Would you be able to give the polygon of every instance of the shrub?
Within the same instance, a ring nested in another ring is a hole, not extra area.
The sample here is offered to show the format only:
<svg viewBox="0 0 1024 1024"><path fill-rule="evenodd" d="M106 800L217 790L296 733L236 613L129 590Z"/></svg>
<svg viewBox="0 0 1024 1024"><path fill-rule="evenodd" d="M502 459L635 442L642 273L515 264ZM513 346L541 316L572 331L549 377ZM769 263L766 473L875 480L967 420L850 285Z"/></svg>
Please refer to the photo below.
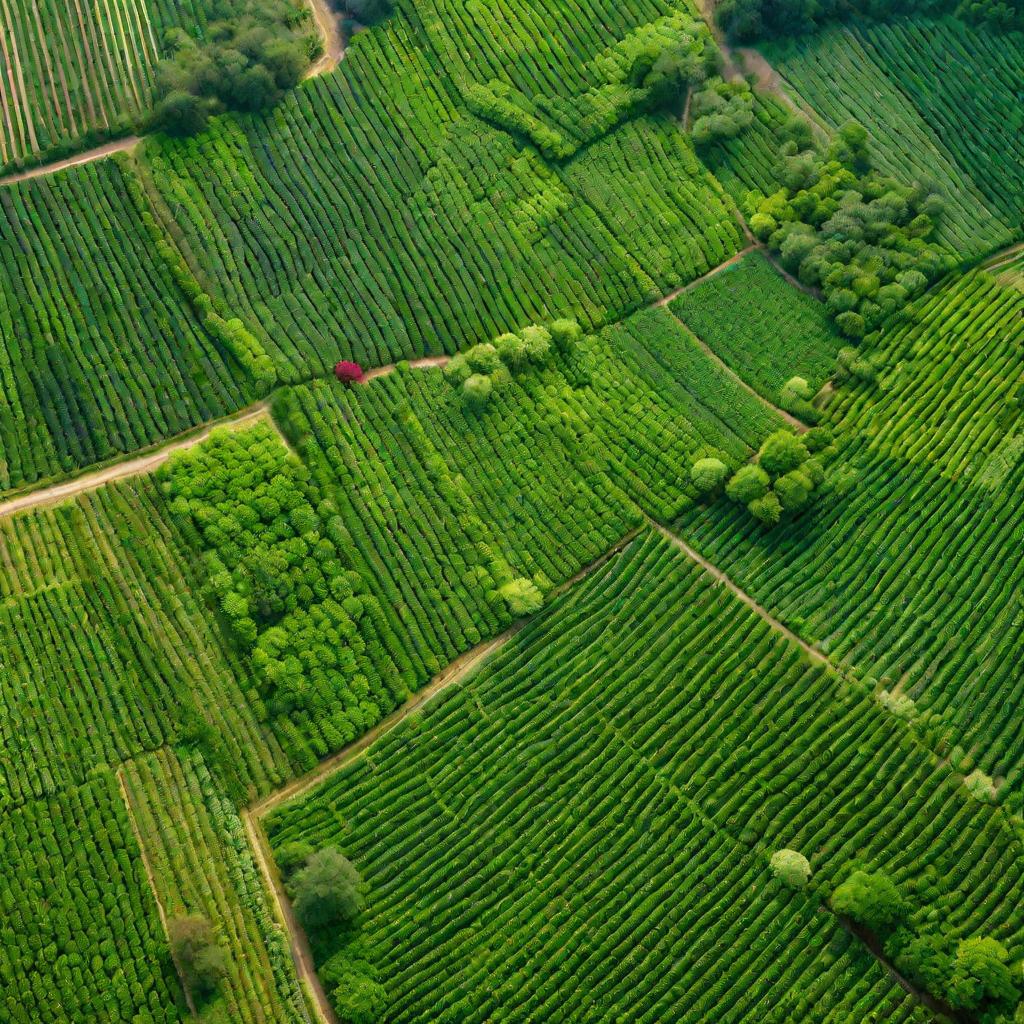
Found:
<svg viewBox="0 0 1024 1024"><path fill-rule="evenodd" d="M795 512L805 507L809 501L814 488L814 484L807 474L798 468L783 475L775 482L774 489L783 510L789 512Z"/></svg>
<svg viewBox="0 0 1024 1024"><path fill-rule="evenodd" d="M506 603L511 613L516 617L536 613L543 605L543 594L533 581L524 577L520 577L505 584L499 588L499 595Z"/></svg>
<svg viewBox="0 0 1024 1024"><path fill-rule="evenodd" d="M900 922L906 914L906 905L894 882L883 872L870 873L857 869L835 889L831 899L831 906L836 913L844 915L874 932L879 933Z"/></svg>
<svg viewBox="0 0 1024 1024"><path fill-rule="evenodd" d="M199 916L186 916L171 919L168 925L171 951L189 990L194 996L205 997L214 991L225 972L225 955L218 945L212 925L206 918Z"/></svg>
<svg viewBox="0 0 1024 1024"><path fill-rule="evenodd" d="M976 937L961 940L957 948L946 996L951 1008L973 1011L1011 1009L1021 997L1015 978L1008 965L1008 952L1001 943L990 937Z"/></svg>
<svg viewBox="0 0 1024 1024"><path fill-rule="evenodd" d="M493 384L490 377L479 373L474 373L463 382L463 393L466 400L472 407L481 408L487 404L493 389Z"/></svg>
<svg viewBox="0 0 1024 1024"><path fill-rule="evenodd" d="M811 869L807 858L799 852L789 849L782 849L773 853L770 859L769 866L773 875L785 884L795 889L801 889L807 886L811 873Z"/></svg>
<svg viewBox="0 0 1024 1024"><path fill-rule="evenodd" d="M901 927L885 944L885 952L901 974L933 994L943 997L950 983L953 967L953 958L950 939L939 933L916 935Z"/></svg>
<svg viewBox="0 0 1024 1024"><path fill-rule="evenodd" d="M997 802L997 790L991 777L978 769L974 769L964 779L964 786L973 797L981 802L993 803Z"/></svg>
<svg viewBox="0 0 1024 1024"><path fill-rule="evenodd" d="M569 353L583 337L583 332L578 322L573 319L560 319L553 322L549 328L552 341L557 350L563 353Z"/></svg>
<svg viewBox="0 0 1024 1024"><path fill-rule="evenodd" d="M544 326L534 325L523 329L521 336L525 345L527 356L530 362L537 364L545 362L550 354L552 339L550 332Z"/></svg>
<svg viewBox="0 0 1024 1024"><path fill-rule="evenodd" d="M340 1019L349 1024L374 1024L383 1019L387 1006L387 998L385 989L379 982L353 966L338 973L339 984L331 990L331 1002Z"/></svg>
<svg viewBox="0 0 1024 1024"><path fill-rule="evenodd" d="M472 374L472 370L464 353L458 353L450 359L443 369L443 374L446 380L455 386L461 387Z"/></svg>
<svg viewBox="0 0 1024 1024"><path fill-rule="evenodd" d="M275 860L282 876L286 879L290 878L296 871L305 866L309 858L316 852L310 843L303 841L293 841L285 844L275 852Z"/></svg>
<svg viewBox="0 0 1024 1024"><path fill-rule="evenodd" d="M287 887L297 917L307 930L315 931L331 925L350 925L356 922L365 905L361 877L349 860L333 847L328 847L312 855L305 866L292 878Z"/></svg>
<svg viewBox="0 0 1024 1024"><path fill-rule="evenodd" d="M512 370L520 368L526 364L529 358L526 342L522 336L512 333L506 333L495 339L494 346L502 363Z"/></svg>
<svg viewBox="0 0 1024 1024"><path fill-rule="evenodd" d="M691 468L691 481L699 493L706 494L716 490L724 483L729 471L725 464L717 458L710 457L697 460Z"/></svg>
<svg viewBox="0 0 1024 1024"><path fill-rule="evenodd" d="M494 344L485 343L474 346L465 352L465 356L469 366L474 373L481 374L491 374L501 366L501 359Z"/></svg>
<svg viewBox="0 0 1024 1024"><path fill-rule="evenodd" d="M821 451L831 445L833 441L833 436L831 430L825 426L815 426L809 430L804 434L802 439L809 452L813 454Z"/></svg>
<svg viewBox="0 0 1024 1024"><path fill-rule="evenodd" d="M762 498L767 494L770 486L770 479L764 469L757 465L749 464L740 468L728 483L726 489L727 496L732 500L745 505Z"/></svg>
<svg viewBox="0 0 1024 1024"><path fill-rule="evenodd" d="M761 446L759 463L764 470L773 477L784 474L796 469L806 461L809 456L807 448L801 439L788 430L780 430L769 435Z"/></svg>
<svg viewBox="0 0 1024 1024"><path fill-rule="evenodd" d="M781 520L782 508L778 498L773 492L768 492L764 496L749 503L748 510L757 520L769 526L774 526Z"/></svg>
<svg viewBox="0 0 1024 1024"><path fill-rule="evenodd" d="M156 105L151 117L151 128L156 131L163 131L172 136L181 137L197 134L205 128L209 119L210 105L207 101L182 89L175 89L168 92Z"/></svg>

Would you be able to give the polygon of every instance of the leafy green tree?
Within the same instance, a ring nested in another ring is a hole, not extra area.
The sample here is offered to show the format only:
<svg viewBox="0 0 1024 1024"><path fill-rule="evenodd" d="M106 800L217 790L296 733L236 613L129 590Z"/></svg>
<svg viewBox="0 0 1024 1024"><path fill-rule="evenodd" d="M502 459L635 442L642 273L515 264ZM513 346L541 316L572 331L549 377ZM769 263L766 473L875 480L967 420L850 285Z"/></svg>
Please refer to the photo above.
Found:
<svg viewBox="0 0 1024 1024"><path fill-rule="evenodd" d="M493 384L490 377L479 373L474 373L463 382L463 393L470 406L479 409L483 408L487 403L493 390Z"/></svg>
<svg viewBox="0 0 1024 1024"><path fill-rule="evenodd" d="M1018 979L1008 965L1009 955L1002 943L990 937L976 937L961 940L957 948L947 991L947 1000L954 1009L976 1010L1011 1010L1020 998Z"/></svg>
<svg viewBox="0 0 1024 1024"><path fill-rule="evenodd" d="M759 463L763 470L773 477L787 473L798 468L809 456L809 452L801 439L788 430L781 429L770 434L762 444L759 454Z"/></svg>
<svg viewBox="0 0 1024 1024"><path fill-rule="evenodd" d="M307 930L314 931L333 925L350 925L355 923L365 907L362 881L358 872L348 859L337 849L328 847L312 855L302 869L288 882L287 887L297 917Z"/></svg>
<svg viewBox="0 0 1024 1024"><path fill-rule="evenodd" d="M810 864L804 855L791 849L781 849L773 853L769 862L770 869L775 877L790 887L796 889L805 888L811 876Z"/></svg>
<svg viewBox="0 0 1024 1024"><path fill-rule="evenodd" d="M727 496L732 500L745 505L762 498L767 494L770 486L770 479L764 469L757 465L749 464L740 468L729 481L726 488Z"/></svg>
<svg viewBox="0 0 1024 1024"><path fill-rule="evenodd" d="M869 873L862 870L856 870L834 890L830 903L834 911L845 916L877 933L881 932L900 922L905 917L907 908L901 893L889 876L881 872Z"/></svg>
<svg viewBox="0 0 1024 1024"><path fill-rule="evenodd" d="M180 89L175 89L166 94L155 106L151 119L152 130L163 131L170 135L181 137L197 134L206 127L209 116L209 103L198 96Z"/></svg>
<svg viewBox="0 0 1024 1024"><path fill-rule="evenodd" d="M582 340L583 332L578 322L574 319L560 319L553 322L549 328L553 344L561 353L568 353Z"/></svg>
<svg viewBox="0 0 1024 1024"><path fill-rule="evenodd" d="M535 613L543 606L543 594L533 581L524 577L509 581L499 588L499 594L507 604L510 612L517 617Z"/></svg>
<svg viewBox="0 0 1024 1024"><path fill-rule="evenodd" d="M755 519L768 526L774 526L781 520L782 508L778 498L773 492L769 491L764 496L749 503L748 509Z"/></svg>
<svg viewBox="0 0 1024 1024"><path fill-rule="evenodd" d="M691 468L691 481L699 493L706 494L716 490L724 483L729 471L725 464L717 458L710 457L697 460Z"/></svg>
<svg viewBox="0 0 1024 1024"><path fill-rule="evenodd" d="M916 936L906 928L899 928L885 944L885 952L900 973L925 990L941 998L945 998L953 970L953 956L950 939L940 933L930 933Z"/></svg>
<svg viewBox="0 0 1024 1024"><path fill-rule="evenodd" d="M225 972L226 964L223 951L218 944L212 925L206 918L196 915L171 918L168 924L168 930L172 955L182 973L186 985L194 997L205 998L214 992Z"/></svg>
<svg viewBox="0 0 1024 1024"><path fill-rule="evenodd" d="M777 496L783 510L787 512L795 512L805 507L809 501L814 488L812 480L799 468L781 476L774 484L774 491Z"/></svg>

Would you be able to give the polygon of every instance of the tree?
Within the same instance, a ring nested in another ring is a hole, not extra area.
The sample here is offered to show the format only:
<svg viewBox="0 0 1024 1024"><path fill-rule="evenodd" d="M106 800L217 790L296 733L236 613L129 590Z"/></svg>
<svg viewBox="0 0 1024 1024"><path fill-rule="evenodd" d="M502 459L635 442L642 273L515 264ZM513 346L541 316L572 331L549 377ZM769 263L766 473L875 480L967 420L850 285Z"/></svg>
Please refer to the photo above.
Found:
<svg viewBox="0 0 1024 1024"><path fill-rule="evenodd" d="M1012 971L1008 965L1008 952L1001 943L990 937L975 937L961 940L955 956L946 999L954 1009L976 1010L983 1009L1011 1009L1021 996Z"/></svg>
<svg viewBox="0 0 1024 1024"><path fill-rule="evenodd" d="M334 369L335 375L338 380L345 383L352 383L361 380L363 376L363 371L360 365L352 361L343 360L336 363Z"/></svg>
<svg viewBox="0 0 1024 1024"><path fill-rule="evenodd" d="M939 933L915 935L902 927L885 943L885 952L900 972L932 994L944 998L949 985L953 966L951 943L947 937Z"/></svg>
<svg viewBox="0 0 1024 1024"><path fill-rule="evenodd" d="M774 526L781 520L782 508L778 498L773 492L769 491L764 496L749 503L748 510L757 520L768 526Z"/></svg>
<svg viewBox="0 0 1024 1024"><path fill-rule="evenodd" d="M179 89L170 92L157 103L152 116L151 123L153 129L173 136L182 137L197 134L205 128L209 117L209 104L200 97Z"/></svg>
<svg viewBox="0 0 1024 1024"><path fill-rule="evenodd" d="M802 889L806 886L811 875L811 869L807 858L799 852L789 849L781 849L772 854L769 865L773 875L785 884L795 889Z"/></svg>
<svg viewBox="0 0 1024 1024"><path fill-rule="evenodd" d="M728 476L728 469L722 461L716 458L710 457L697 460L691 468L691 481L699 493L706 494L718 489Z"/></svg>
<svg viewBox="0 0 1024 1024"><path fill-rule="evenodd" d="M906 907L903 898L895 884L887 875L881 872L869 873L858 869L852 873L849 878L837 887L831 898L831 906L836 913L844 915L875 932L881 932L902 920L906 913Z"/></svg>
<svg viewBox="0 0 1024 1024"><path fill-rule="evenodd" d="M767 437L761 447L759 463L763 470L773 477L787 473L798 468L809 456L809 452L799 437L787 430L778 430Z"/></svg>
<svg viewBox="0 0 1024 1024"><path fill-rule="evenodd" d="M212 926L206 918L196 915L170 919L168 926L172 955L182 974L186 985L193 996L204 997L212 994L225 972L225 959L223 951L219 946Z"/></svg>
<svg viewBox="0 0 1024 1024"><path fill-rule="evenodd" d="M550 326L550 333L553 344L562 353L569 353L582 338L583 332L578 322L573 319L560 319L553 322Z"/></svg>
<svg viewBox="0 0 1024 1024"><path fill-rule="evenodd" d="M797 512L808 504L814 485L810 477L798 468L785 474L775 482L774 489L783 510L789 512Z"/></svg>
<svg viewBox="0 0 1024 1024"><path fill-rule="evenodd" d="M767 494L770 486L770 480L766 472L759 465L749 464L740 468L729 481L726 487L727 496L732 500L745 505L762 498Z"/></svg>
<svg viewBox="0 0 1024 1024"><path fill-rule="evenodd" d="M285 844L279 849L275 851L275 860L283 877L287 879L294 875L296 871L302 868L315 853L314 848L306 841L292 841Z"/></svg>
<svg viewBox="0 0 1024 1024"><path fill-rule="evenodd" d="M474 373L463 382L463 393L468 403L475 408L483 408L489 399L493 389L491 378L482 374Z"/></svg>
<svg viewBox="0 0 1024 1024"><path fill-rule="evenodd" d="M543 606L543 594L533 581L525 577L521 577L510 581L499 588L499 594L506 602L511 613L517 617L534 613Z"/></svg>
<svg viewBox="0 0 1024 1024"><path fill-rule="evenodd" d="M296 873L287 886L296 915L306 929L313 931L333 925L350 925L356 922L365 905L361 877L351 862L336 849L329 846L312 855L303 868Z"/></svg>

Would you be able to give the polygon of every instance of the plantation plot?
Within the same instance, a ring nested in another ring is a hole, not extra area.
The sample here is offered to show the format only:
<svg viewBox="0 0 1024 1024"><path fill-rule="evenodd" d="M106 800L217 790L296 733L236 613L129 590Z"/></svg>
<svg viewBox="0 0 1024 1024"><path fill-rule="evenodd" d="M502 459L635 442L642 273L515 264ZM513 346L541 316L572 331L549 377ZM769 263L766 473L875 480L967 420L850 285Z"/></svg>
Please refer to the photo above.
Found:
<svg viewBox="0 0 1024 1024"><path fill-rule="evenodd" d="M1024 35L972 28L959 19L901 18L891 23L832 27L790 46L768 49L769 56L794 92L833 126L855 118L870 130L879 167L904 181L935 180L947 199L947 211L939 226L939 237L964 256L975 256L999 247L1019 236L1024 206L1024 105L1020 102L1024 85Z"/></svg>
<svg viewBox="0 0 1024 1024"><path fill-rule="evenodd" d="M196 914L216 923L216 929L226 951L226 972L215 996L199 1003L199 1018L204 1024L268 1022L290 1024L306 1021L302 996L295 978L287 941L267 906L261 879L245 837L242 822L197 754L180 758L165 749L130 762L124 769L132 810L161 903L169 919Z"/></svg>
<svg viewBox="0 0 1024 1024"><path fill-rule="evenodd" d="M639 521L639 508L668 521L695 497L689 466L700 455L715 454L736 467L747 459L762 436L779 426L779 418L722 373L665 311L644 312L581 343L573 356L561 356L542 369L519 373L497 389L482 412L467 406L458 390L437 370L401 371L362 388L344 389L326 382L293 389L274 411L312 472L319 489L338 510L354 565L393 623L422 681L469 647L494 634L523 612L511 595L528 580L544 595L604 553Z"/></svg>
<svg viewBox="0 0 1024 1024"><path fill-rule="evenodd" d="M113 763L186 736L196 740L204 736L235 793L269 788L288 769L285 756L240 696L242 668L220 640L199 597L192 593L196 580L184 572L190 552L163 522L165 510L151 481L141 480L93 491L66 505L0 520L0 594L0 704L3 710L0 738L0 810L84 781L96 766Z"/></svg>
<svg viewBox="0 0 1024 1024"><path fill-rule="evenodd" d="M0 45L0 164L15 164L52 152L60 152L93 139L128 133L150 107L154 85L153 68L162 54L164 33L170 27L181 27L192 33L201 33L210 0L106 0L102 4L77 0L4 0L0 7L3 41Z"/></svg>
<svg viewBox="0 0 1024 1024"><path fill-rule="evenodd" d="M5 864L0 890L0 914L3 920L3 942L0 948L0 1018L13 1024L108 1022L112 1024L170 1024L179 1020L180 987L168 957L156 904L149 889L141 857L113 774L104 768L87 783L0 815L0 848Z"/></svg>
<svg viewBox="0 0 1024 1024"><path fill-rule="evenodd" d="M1024 620L1020 606L1019 512L1024 478L1020 353L1024 294L973 273L915 302L906 321L886 331L872 355L881 367L879 385L838 390L830 415L842 448L825 495L811 514L767 535L722 506L686 511L680 528L688 541L806 639L877 680L879 689L897 689L917 701L916 727L965 774L974 767L1006 781L1000 799L1018 811L1024 742L1019 714L1024 648Z"/></svg>
<svg viewBox="0 0 1024 1024"><path fill-rule="evenodd" d="M143 214L128 174L110 160L0 190L0 491L129 452L244 406L255 395L255 387L222 338L211 333L193 310L141 221Z"/></svg>
<svg viewBox="0 0 1024 1024"><path fill-rule="evenodd" d="M840 342L821 303L787 283L761 252L753 252L741 261L703 282L671 303L671 310L727 363L736 373L768 400L777 404L781 387L796 374L806 379L815 392L833 371Z"/></svg>
<svg viewBox="0 0 1024 1024"><path fill-rule="evenodd" d="M532 323L572 314L588 327L612 322L660 294L658 282L692 279L740 247L727 210L684 142L670 140L667 127L651 120L631 129L625 146L612 144L562 177L532 148L458 108L458 95L424 48L414 23L396 15L374 31L357 35L337 73L308 82L265 118L216 120L205 135L183 142L148 140L143 153L154 182L184 237L187 253L208 286L260 336L284 380L295 382L326 372L341 357L372 365L463 348ZM625 165L653 205L637 204L635 220L603 219ZM632 151L640 146L657 158L674 186L660 185ZM662 220L658 252L648 253L643 242Z"/></svg>
<svg viewBox="0 0 1024 1024"><path fill-rule="evenodd" d="M1022 948L1020 842L1002 814L970 798L949 771L863 690L846 686L665 542L646 534L522 631L475 675L396 728L309 795L274 812L266 822L275 851L294 841L341 848L368 879L367 918L359 947L374 949L390 1022L515 1018L661 1021L928 1019L914 1002L821 904L854 861L886 868L911 894L913 922L934 921L958 935L995 934L1018 955ZM772 881L767 856L783 846L804 852L813 869L810 889L796 893ZM314 935L322 978L341 977L351 950L343 936Z"/></svg>

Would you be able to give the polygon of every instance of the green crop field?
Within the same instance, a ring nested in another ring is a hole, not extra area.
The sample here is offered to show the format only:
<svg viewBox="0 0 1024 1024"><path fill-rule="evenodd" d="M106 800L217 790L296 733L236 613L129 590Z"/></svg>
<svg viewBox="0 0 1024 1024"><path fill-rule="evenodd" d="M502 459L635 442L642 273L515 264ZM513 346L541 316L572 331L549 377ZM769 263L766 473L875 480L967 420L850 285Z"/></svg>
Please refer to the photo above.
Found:
<svg viewBox="0 0 1024 1024"><path fill-rule="evenodd" d="M1019 0L717 0L182 0L0 0L0 329L0 1024L591 1024L1019 1024L1024 1018L1024 256L1024 11Z"/></svg>

